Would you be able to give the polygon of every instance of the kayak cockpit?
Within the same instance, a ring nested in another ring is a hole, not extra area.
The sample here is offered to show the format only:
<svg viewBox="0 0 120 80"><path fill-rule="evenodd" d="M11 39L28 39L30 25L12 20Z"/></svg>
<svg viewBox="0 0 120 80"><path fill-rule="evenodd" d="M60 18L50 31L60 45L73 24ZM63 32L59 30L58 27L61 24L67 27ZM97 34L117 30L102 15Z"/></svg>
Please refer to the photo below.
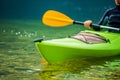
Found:
<svg viewBox="0 0 120 80"><path fill-rule="evenodd" d="M97 43L105 43L109 42L109 40L100 35L88 32L82 32L77 34L73 36L70 37L81 41L82 41L86 43L92 44Z"/></svg>

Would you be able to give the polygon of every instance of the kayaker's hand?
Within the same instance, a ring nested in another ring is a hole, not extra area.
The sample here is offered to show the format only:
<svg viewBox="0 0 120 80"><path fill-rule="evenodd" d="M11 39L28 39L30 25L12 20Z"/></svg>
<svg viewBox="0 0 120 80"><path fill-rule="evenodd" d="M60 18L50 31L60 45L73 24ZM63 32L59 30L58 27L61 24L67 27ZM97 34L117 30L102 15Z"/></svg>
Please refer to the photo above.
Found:
<svg viewBox="0 0 120 80"><path fill-rule="evenodd" d="M92 22L91 20L86 20L84 23L84 25L85 27L90 29L91 28L90 24L91 26Z"/></svg>

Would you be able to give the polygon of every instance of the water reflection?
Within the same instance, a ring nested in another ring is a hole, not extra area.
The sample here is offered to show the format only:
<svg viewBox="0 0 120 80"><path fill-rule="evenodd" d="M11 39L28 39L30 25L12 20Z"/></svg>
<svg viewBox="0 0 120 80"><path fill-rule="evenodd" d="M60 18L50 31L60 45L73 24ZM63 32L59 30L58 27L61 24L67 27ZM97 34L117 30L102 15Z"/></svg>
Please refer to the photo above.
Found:
<svg viewBox="0 0 120 80"><path fill-rule="evenodd" d="M113 79L115 78L115 74L116 72L118 73L117 69L118 70L120 70L120 64L119 66L120 62L120 61L118 56L115 56L113 57L96 58L84 58L77 60L70 60L68 61L51 63L47 65L44 65L40 64L44 67L41 68L42 70L39 75L40 75L40 79L41 78L44 80L108 80L113 78ZM118 79L120 76L117 76Z"/></svg>

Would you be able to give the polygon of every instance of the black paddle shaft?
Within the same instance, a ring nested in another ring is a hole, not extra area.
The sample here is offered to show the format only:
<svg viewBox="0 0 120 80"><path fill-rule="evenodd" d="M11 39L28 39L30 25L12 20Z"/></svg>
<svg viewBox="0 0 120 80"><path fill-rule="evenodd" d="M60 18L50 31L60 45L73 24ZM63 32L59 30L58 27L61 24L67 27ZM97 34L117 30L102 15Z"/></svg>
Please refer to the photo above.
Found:
<svg viewBox="0 0 120 80"><path fill-rule="evenodd" d="M104 26L96 24L92 24L89 26L96 27L97 27L105 29L110 29L120 32L120 28L116 28L112 27ZM84 25L84 23L79 21L73 21L73 24L77 24Z"/></svg>

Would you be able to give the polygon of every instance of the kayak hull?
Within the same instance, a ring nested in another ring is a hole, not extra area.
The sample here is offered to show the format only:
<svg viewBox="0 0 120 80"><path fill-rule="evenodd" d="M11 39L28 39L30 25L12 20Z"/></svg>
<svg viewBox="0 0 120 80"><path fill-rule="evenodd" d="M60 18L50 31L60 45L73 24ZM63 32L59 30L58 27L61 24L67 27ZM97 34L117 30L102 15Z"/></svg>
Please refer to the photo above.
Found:
<svg viewBox="0 0 120 80"><path fill-rule="evenodd" d="M86 43L82 41L71 38L67 38L57 39L47 40L39 41L35 42L37 48L44 58L49 62L63 61L71 59L79 59L83 57L100 57L111 56L118 55L120 52L120 45L116 45L120 43L119 40L120 40L120 36L119 34L104 32L87 31L82 31L85 32L92 32L90 33L98 34L106 38L107 39L109 39L109 42L105 43L101 43L91 44Z"/></svg>

